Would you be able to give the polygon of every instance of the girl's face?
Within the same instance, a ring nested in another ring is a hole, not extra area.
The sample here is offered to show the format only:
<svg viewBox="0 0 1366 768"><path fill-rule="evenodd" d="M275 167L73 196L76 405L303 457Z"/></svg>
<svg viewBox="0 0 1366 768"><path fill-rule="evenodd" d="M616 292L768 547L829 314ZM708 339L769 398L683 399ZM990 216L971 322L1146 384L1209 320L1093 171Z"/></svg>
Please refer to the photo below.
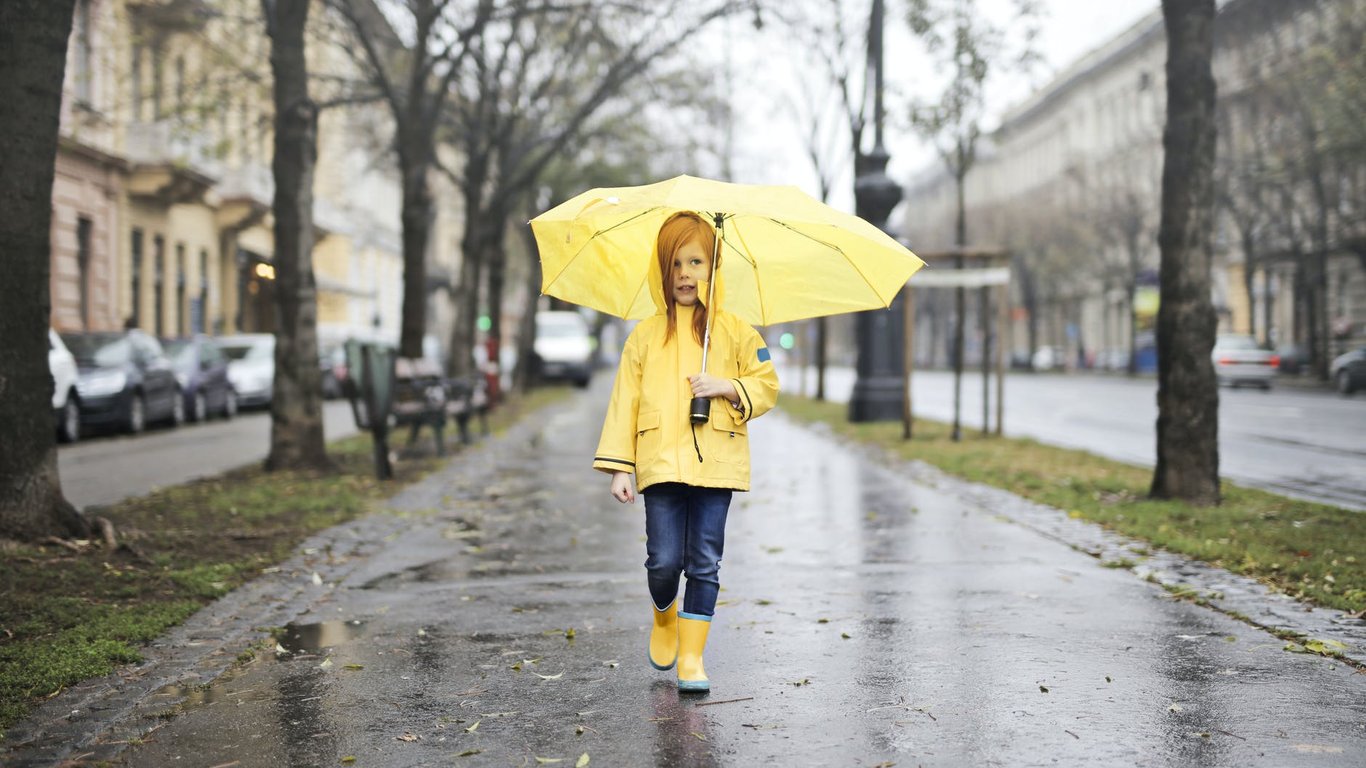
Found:
<svg viewBox="0 0 1366 768"><path fill-rule="evenodd" d="M690 307L698 302L699 283L710 278L710 254L706 253L697 241L691 240L682 246L675 255L672 273L672 289L675 303Z"/></svg>

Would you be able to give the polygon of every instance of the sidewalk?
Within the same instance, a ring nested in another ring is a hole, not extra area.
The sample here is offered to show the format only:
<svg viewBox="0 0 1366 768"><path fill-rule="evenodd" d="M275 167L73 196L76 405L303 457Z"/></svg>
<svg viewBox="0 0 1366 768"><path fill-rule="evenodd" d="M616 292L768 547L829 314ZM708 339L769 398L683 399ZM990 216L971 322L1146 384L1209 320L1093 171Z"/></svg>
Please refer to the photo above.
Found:
<svg viewBox="0 0 1366 768"><path fill-rule="evenodd" d="M1341 661L1283 651L1284 642L1214 610L1179 600L1129 570L1109 568L1071 541L1067 518L918 466L885 466L866 453L773 414L753 425L754 493L737 495L731 511L721 599L706 660L714 691L705 699L679 698L669 674L650 670L643 659L649 612L644 585L641 504L624 507L608 498L606 478L587 469L605 400L603 382L402 492L393 504L407 515L370 517L319 536L299 557L199 615L159 645L156 662L58 697L10 737L34 740L0 762L45 765L64 758L113 759L129 765L536 765L538 758L574 765L587 753L592 765L1294 765L1357 766L1366 761L1366 676ZM204 689L263 626L287 624L275 648Z"/></svg>

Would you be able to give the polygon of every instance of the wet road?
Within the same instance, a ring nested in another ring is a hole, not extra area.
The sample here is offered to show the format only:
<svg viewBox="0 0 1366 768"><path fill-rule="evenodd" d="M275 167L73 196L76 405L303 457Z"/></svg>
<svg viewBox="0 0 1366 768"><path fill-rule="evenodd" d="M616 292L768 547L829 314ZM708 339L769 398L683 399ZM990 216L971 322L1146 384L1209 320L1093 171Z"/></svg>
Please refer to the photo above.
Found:
<svg viewBox="0 0 1366 768"><path fill-rule="evenodd" d="M136 436L109 434L93 435L77 443L58 447L59 469L66 498L81 509L89 505L106 505L162 487L182 483L195 478L208 476L265 459L269 449L270 418L268 410L252 410L230 421L214 419L204 423L187 423L178 428L155 428ZM346 400L324 402L324 430L326 439L333 440L355 433L354 419Z"/></svg>
<svg viewBox="0 0 1366 768"><path fill-rule="evenodd" d="M414 522L363 563L320 550L304 569L272 577L301 582L321 573L317 605L288 628L280 647L205 690L166 689L158 699L176 715L118 757L125 765L358 766L577 764L585 753L593 766L930 765L1359 766L1366 762L1366 676L1338 661L1283 652L1282 641L1221 614L1168 597L1160 588L1005 519L1001 509L972 502L955 479L882 467L864 455L773 414L754 424L755 489L732 504L718 610L706 658L714 689L707 697L679 697L671 675L647 667L642 505L621 506L608 497L606 477L588 470L605 394L600 384L489 449L466 454L395 500Z"/></svg>
<svg viewBox="0 0 1366 768"><path fill-rule="evenodd" d="M1265 392L1259 390L1220 388L1220 475L1237 482L1291 496L1366 511L1366 397L1345 398L1330 392L1284 386ZM1048 443L1077 448L1124 461L1151 467L1155 463L1156 382L1151 378L1130 380L1122 376L1013 374L1006 377L1005 434L1032 437ZM953 420L952 373L940 371L917 372L911 381L916 415L946 422ZM981 373L967 373L963 381L962 423L965 430L980 430L982 422ZM854 384L853 369L833 368L826 374L829 399L846 403ZM784 370L784 382L797 383L795 369ZM808 392L814 392L814 372L808 372Z"/></svg>

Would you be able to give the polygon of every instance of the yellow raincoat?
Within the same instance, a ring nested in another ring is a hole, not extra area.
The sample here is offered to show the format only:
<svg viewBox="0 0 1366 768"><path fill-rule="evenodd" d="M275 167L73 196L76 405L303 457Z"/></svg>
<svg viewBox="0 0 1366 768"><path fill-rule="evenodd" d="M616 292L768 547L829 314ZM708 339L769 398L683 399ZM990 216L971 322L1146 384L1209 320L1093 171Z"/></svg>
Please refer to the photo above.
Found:
<svg viewBox="0 0 1366 768"><path fill-rule="evenodd" d="M634 471L638 492L660 482L679 482L695 486L748 491L750 479L748 423L775 406L779 389L777 374L764 341L755 330L738 317L720 308L713 313L707 373L733 382L740 397L739 409L724 398L713 398L708 424L692 425L688 415L691 391L687 377L701 371L702 348L692 333L693 306L676 305L676 333L665 343L668 322L657 260L652 260L650 280L658 313L640 322L625 343L593 466L602 472ZM722 307L722 284L718 282L713 304ZM698 285L698 296L707 296L706 282Z"/></svg>

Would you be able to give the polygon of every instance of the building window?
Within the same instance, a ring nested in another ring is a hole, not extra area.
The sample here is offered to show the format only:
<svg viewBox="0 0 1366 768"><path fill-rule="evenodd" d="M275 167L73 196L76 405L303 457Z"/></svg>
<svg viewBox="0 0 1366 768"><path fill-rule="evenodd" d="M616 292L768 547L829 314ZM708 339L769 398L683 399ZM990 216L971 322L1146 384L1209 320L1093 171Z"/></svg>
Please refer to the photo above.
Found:
<svg viewBox="0 0 1366 768"><path fill-rule="evenodd" d="M135 328L140 326L141 291L143 264L144 235L142 230L134 227L131 232L131 294L132 304L131 313L126 323L127 326Z"/></svg>
<svg viewBox="0 0 1366 768"><path fill-rule="evenodd" d="M142 45L134 44L132 51L132 57L130 71L130 86L132 105L132 117L135 122L140 122L143 117L143 88L142 84L143 50Z"/></svg>
<svg viewBox="0 0 1366 768"><path fill-rule="evenodd" d="M163 88L164 84L162 50L160 45L153 45L151 58L152 76L152 119L156 121L161 119L163 114Z"/></svg>
<svg viewBox="0 0 1366 768"><path fill-rule="evenodd" d="M90 271L93 223L91 219L86 217L79 217L77 224L77 259L81 323L84 330L90 330Z"/></svg>
<svg viewBox="0 0 1366 768"><path fill-rule="evenodd" d="M185 245L181 243L176 243L176 296L175 311L177 316L175 326L178 336L188 336L186 303L187 297L187 285Z"/></svg>
<svg viewBox="0 0 1366 768"><path fill-rule="evenodd" d="M154 240L154 330L158 337L164 336L164 298L165 242L161 235L155 235Z"/></svg>
<svg viewBox="0 0 1366 768"><path fill-rule="evenodd" d="M184 56L180 56L176 58L175 67L175 80L174 85L177 116L183 120L186 113L185 94L185 84L186 68Z"/></svg>
<svg viewBox="0 0 1366 768"><path fill-rule="evenodd" d="M201 249L199 255L199 283L198 310L195 314L195 332L200 333L206 332L205 318L207 314L209 285L208 276L208 249Z"/></svg>
<svg viewBox="0 0 1366 768"><path fill-rule="evenodd" d="M93 75L91 37L91 15L90 0L78 0L74 16L72 38L75 45L74 65L76 70L74 78L77 104L88 107L92 102L93 87L92 80Z"/></svg>

